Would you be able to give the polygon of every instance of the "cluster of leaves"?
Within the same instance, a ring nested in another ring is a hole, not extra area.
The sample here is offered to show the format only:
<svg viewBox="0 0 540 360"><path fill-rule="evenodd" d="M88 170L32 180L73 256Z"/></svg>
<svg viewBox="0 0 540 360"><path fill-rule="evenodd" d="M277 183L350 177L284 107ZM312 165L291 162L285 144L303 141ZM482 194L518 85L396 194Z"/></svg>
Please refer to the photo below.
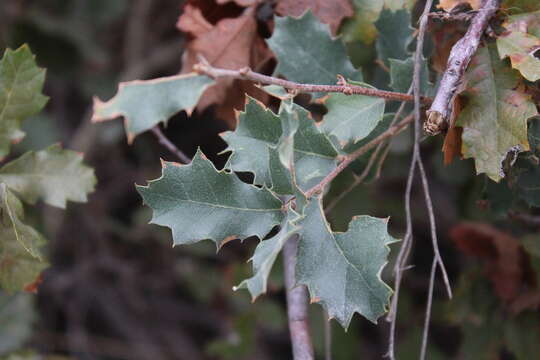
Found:
<svg viewBox="0 0 540 360"><path fill-rule="evenodd" d="M238 3L246 9L237 18L225 18L212 25L204 15L204 6L188 2L177 26L194 38L188 44L181 75L153 80L122 83L117 95L106 103L95 101L93 121L101 121L124 115L129 140L183 110L189 113L196 107L201 110L214 103L226 120L238 101L237 91L249 94L244 111L238 115L236 130L222 134L231 154L225 168L219 172L199 150L188 166L164 162L162 177L139 189L144 201L154 210L153 223L172 228L174 244L187 244L206 239L214 240L218 248L230 240L255 236L262 239L253 257L254 276L238 285L248 289L254 298L265 292L268 275L284 243L296 233L300 238L296 274L298 284L305 284L310 291L312 301L321 303L330 315L346 327L355 311L373 321L385 312L391 291L380 279L380 272L386 262L389 244L395 241L386 231L386 220L364 216L354 217L345 233L334 233L326 220L321 193L306 199L305 194L333 171L341 158L357 149L388 127L391 112L385 113L385 102L381 99L357 96L313 94L312 100L325 105L328 111L320 124L316 124L306 109L293 102L294 95L273 86L258 89L248 82L225 78L213 79L190 72L199 54L203 55L212 66L234 69L247 66L262 70L273 55L277 61L275 74L300 83L335 84L337 75L344 76L349 82L362 85L363 75L349 60L343 40L369 42L375 39L378 61L389 69L389 85L396 91L406 92L410 86L414 62L409 51L413 31L409 12L403 2L370 2L371 9L366 12L366 2L355 2L356 14L344 27L342 39L332 37L343 17L350 16L348 6L340 7L342 16L329 17L329 7L278 2L276 9L279 15L302 15L298 17L275 17L272 35L265 41L257 35L256 4L249 1ZM514 54L504 49L504 36L497 40L498 54L495 46L483 46L473 59L460 97L464 105L455 122L462 130L462 145L456 151L475 160L477 173L484 173L497 182L505 176L504 160L509 155L530 149L527 137L527 120L538 113L527 84L503 59ZM526 20L527 36L536 32L535 13L526 13L509 18L507 28L512 29L512 24ZM432 90L427 60L423 65L422 88L428 95ZM281 104L276 114L266 106L272 97L279 98ZM527 65L512 64L515 68L534 73L534 60L528 60ZM252 183L242 182L236 174L247 172L253 175ZM210 46L218 36L223 47ZM441 3L444 9L451 9L451 4ZM271 232L278 225L279 231Z"/></svg>
<svg viewBox="0 0 540 360"><path fill-rule="evenodd" d="M27 222L22 201L32 205L40 200L49 205L65 209L67 201L82 202L87 201L87 194L93 190L96 180L92 169L82 164L82 155L72 151L63 149L57 144L38 151L30 151L5 163L0 169L0 215L1 219L0 236L0 289L5 292L12 293L22 290L35 291L35 283L39 281L39 275L47 265L43 249L46 242L44 236ZM14 51L7 49L0 63L0 155L4 160L9 153L12 143L20 141L25 135L21 128L23 120L38 113L47 102L47 97L42 94L46 71L37 66L33 55L26 45ZM5 335L5 345L0 341L0 355L19 345L9 339L25 338L18 332ZM28 300L17 296L11 297L1 297L0 302L6 302L6 310L11 306L27 306ZM27 328L19 330L28 333Z"/></svg>

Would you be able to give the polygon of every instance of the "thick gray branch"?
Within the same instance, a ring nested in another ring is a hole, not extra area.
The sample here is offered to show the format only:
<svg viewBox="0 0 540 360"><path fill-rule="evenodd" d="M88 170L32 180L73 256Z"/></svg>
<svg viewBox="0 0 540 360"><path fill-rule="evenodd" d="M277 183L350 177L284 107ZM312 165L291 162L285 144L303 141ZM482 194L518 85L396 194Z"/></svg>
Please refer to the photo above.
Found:
<svg viewBox="0 0 540 360"><path fill-rule="evenodd" d="M294 236L285 243L283 250L284 271L288 314L288 320L294 360L314 360L314 353L312 343L309 331L308 312L308 305L307 301L308 297L306 286L296 286L295 273L296 259L298 236Z"/></svg>
<svg viewBox="0 0 540 360"><path fill-rule="evenodd" d="M476 15L472 20L467 32L452 48L443 77L441 81L436 95L427 114L428 118L424 125L424 129L428 134L435 135L444 129L448 127L448 120L452 112L453 101L456 95L460 84L471 59L476 52L483 34L487 27L489 19L495 14L499 6L500 0L484 0L481 7Z"/></svg>

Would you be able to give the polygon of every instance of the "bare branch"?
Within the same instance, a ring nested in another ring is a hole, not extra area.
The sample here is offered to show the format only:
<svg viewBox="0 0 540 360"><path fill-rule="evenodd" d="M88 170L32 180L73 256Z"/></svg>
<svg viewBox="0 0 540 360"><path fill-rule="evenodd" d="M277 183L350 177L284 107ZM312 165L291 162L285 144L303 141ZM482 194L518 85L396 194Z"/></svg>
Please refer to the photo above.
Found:
<svg viewBox="0 0 540 360"><path fill-rule="evenodd" d="M292 236L285 244L283 250L284 272L287 302L288 316L288 320L294 360L314 360L314 353L311 338L309 333L307 291L306 286L296 286L296 282L295 271L298 236Z"/></svg>
<svg viewBox="0 0 540 360"><path fill-rule="evenodd" d="M424 326L422 340L421 351L420 356L420 360L424 360L426 356L427 346L427 342L429 334L429 327L431 316L432 305L434 286L435 278L437 267L437 260L435 257L433 260L430 274L430 278L428 292L428 297L424 322Z"/></svg>
<svg viewBox="0 0 540 360"><path fill-rule="evenodd" d="M430 109L427 112L428 118L424 125L424 130L431 135L436 135L442 130L448 127L448 120L452 113L452 107L453 101L458 92L464 74L468 66L470 61L476 52L483 34L487 27L489 19L495 14L498 9L500 0L484 0L482 6L474 17L466 33L453 47L449 56L446 69Z"/></svg>
<svg viewBox="0 0 540 360"><path fill-rule="evenodd" d="M213 78L226 77L230 77L238 79L249 80L262 84L277 85L282 87L300 92L315 92L338 93L343 93L349 95L362 95L383 98L388 100L405 101L415 101L412 95L402 93L380 90L348 84L330 85L302 84L286 80L257 73L246 67L239 70L233 70L216 68L205 62L200 62L194 66L194 71L201 74L207 75ZM423 103L430 104L432 99L427 97L422 97L421 100Z"/></svg>
<svg viewBox="0 0 540 360"><path fill-rule="evenodd" d="M410 166L405 195L405 207L407 227L405 238L397 258L394 270L395 274L395 291L392 300L390 311L387 318L391 322L389 340L389 349L387 355L390 359L395 360L395 338L399 293L404 270L412 247L413 237L411 203L411 193L416 167L419 167L426 202L426 206L429 214L432 240L434 252L434 266L438 265L441 270L450 298L451 296L451 289L448 280L445 267L439 252L436 231L435 219L427 179L420 152L421 127L420 100L420 86L421 60L423 49L424 39L427 26L429 12L432 6L433 0L427 0L420 20L414 66L414 71L412 85L412 90L415 98L414 109L414 120L415 124L413 153ZM428 329L431 310L431 299L432 289L429 294L428 301L429 305L426 311L426 324L424 328L423 344L427 342ZM431 274L434 282L435 268Z"/></svg>
<svg viewBox="0 0 540 360"><path fill-rule="evenodd" d="M187 164L191 162L191 158L189 157L175 146L163 133L159 127L159 125L157 125L151 129L152 132L156 137L161 145L162 145L166 148L178 158L183 164Z"/></svg>

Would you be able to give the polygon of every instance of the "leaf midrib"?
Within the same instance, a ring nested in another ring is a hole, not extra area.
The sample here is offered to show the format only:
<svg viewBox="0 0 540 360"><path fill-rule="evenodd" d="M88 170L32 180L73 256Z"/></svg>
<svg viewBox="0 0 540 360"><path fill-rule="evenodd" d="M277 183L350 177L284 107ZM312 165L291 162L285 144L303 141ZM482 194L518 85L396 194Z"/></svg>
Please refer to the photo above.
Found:
<svg viewBox="0 0 540 360"><path fill-rule="evenodd" d="M277 208L263 209L243 208L228 206L220 204L215 204L201 201L197 201L188 199L183 199L158 193L155 193L151 196L164 198L170 200L174 200L180 202L185 202L208 206L209 207L221 208L231 210L243 211L262 212L272 212L281 211L281 207Z"/></svg>

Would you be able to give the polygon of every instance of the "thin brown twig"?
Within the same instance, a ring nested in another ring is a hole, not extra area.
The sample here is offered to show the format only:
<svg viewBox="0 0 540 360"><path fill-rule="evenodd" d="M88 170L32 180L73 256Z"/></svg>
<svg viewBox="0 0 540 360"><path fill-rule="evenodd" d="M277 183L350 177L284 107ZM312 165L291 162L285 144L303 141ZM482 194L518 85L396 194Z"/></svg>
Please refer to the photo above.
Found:
<svg viewBox="0 0 540 360"><path fill-rule="evenodd" d="M123 52L126 68L130 67L139 60L144 51L146 44L146 36L147 22L153 1L143 0L134 0L131 10L130 19L126 27L124 52Z"/></svg>
<svg viewBox="0 0 540 360"><path fill-rule="evenodd" d="M298 240L298 236L292 236L285 244L283 250L284 274L287 300L288 320L294 360L314 360L314 350L309 332L307 290L303 285L297 286L295 274L296 258Z"/></svg>
<svg viewBox="0 0 540 360"><path fill-rule="evenodd" d="M427 342L429 335L429 327L431 318L431 314L433 295L434 288L435 278L437 267L437 260L434 256L432 263L430 274L430 278L428 292L428 296L424 321L424 326L423 330L422 343L421 347L420 360L424 360L426 356L427 350Z"/></svg>
<svg viewBox="0 0 540 360"><path fill-rule="evenodd" d="M329 213L342 199L359 185L365 181L371 170L376 160L379 153L384 146L385 142L381 141L375 150L370 157L368 163L363 171L360 175L355 177L354 181L350 184L348 188L343 191L328 204L325 208L325 213ZM389 127L394 126L397 121L400 117L405 107L405 102L402 102L391 123Z"/></svg>
<svg viewBox="0 0 540 360"><path fill-rule="evenodd" d="M181 163L186 164L191 163L191 158L189 157L171 142L164 134L159 127L159 125L157 125L151 129L152 133L157 137L159 143L166 148L172 153L179 159Z"/></svg>
<svg viewBox="0 0 540 360"><path fill-rule="evenodd" d="M473 18L465 35L453 46L448 59L447 66L439 85L436 95L430 108L427 112L428 118L424 125L424 130L431 135L435 135L449 126L448 121L453 110L453 101L459 90L465 72L480 43L481 38L487 28L489 19L495 14L499 7L500 0L484 0L481 7Z"/></svg>
<svg viewBox="0 0 540 360"><path fill-rule="evenodd" d="M263 84L283 86L282 87L300 92L315 92L338 93L343 93L349 95L362 95L383 98L388 100L403 101L415 101L412 95L396 92L379 90L375 89L348 84L344 85L328 85L306 84L298 83L282 79L261 74L253 71L248 67L237 70L222 69L213 67L209 63L202 61L193 67L195 72L209 76L213 78L228 77L252 81ZM423 103L430 104L432 99L427 97L422 97L421 100Z"/></svg>
<svg viewBox="0 0 540 360"><path fill-rule="evenodd" d="M327 175L322 181L310 189L304 195L309 198L323 190L325 186L329 184L335 178L356 159L370 150L386 139L396 135L415 120L412 115L410 115L397 124L391 127L368 143L364 145L355 151L343 157L343 159L334 170Z"/></svg>
<svg viewBox="0 0 540 360"><path fill-rule="evenodd" d="M513 220L514 220L531 227L540 227L540 216L530 215L532 214L523 213L515 211L509 211L508 213L508 217Z"/></svg>
<svg viewBox="0 0 540 360"><path fill-rule="evenodd" d="M429 216L433 251L434 251L434 263L440 268L449 298L452 298L452 292L445 266L439 251L436 226L434 212L427 178L420 151L421 125L420 102L420 85L421 61L423 50L423 42L427 26L428 19L427 15L431 8L433 0L427 0L423 14L420 20L419 35L415 57L413 83L413 93L415 97L414 107L415 119L415 132L414 151L417 155L417 164L419 169L422 187ZM427 345L427 340L429 332L429 323L432 307L433 283L436 269L432 269L426 313L426 321L423 333L421 354L425 354L425 349ZM421 355L421 360L425 359Z"/></svg>
<svg viewBox="0 0 540 360"><path fill-rule="evenodd" d="M428 15L434 0L427 0L422 14L420 20L413 74L412 88L415 100L414 105L414 139L413 154L410 165L405 196L405 207L407 227L405 238L397 258L394 270L396 278L395 281L395 291L388 316L388 320L391 322L389 339L389 349L387 355L390 359L395 360L395 335L397 318L398 296L406 264L412 248L413 237L411 204L411 193L416 167L419 167L425 197L430 219L430 224L434 254L434 263L439 266L443 275L449 296L451 297L451 290L446 273L445 267L439 252L436 234L436 227L433 210L426 174L424 169L420 151L421 127L420 104L420 84L421 62L424 40L428 19ZM424 326L422 345L422 350L427 342L429 320L431 312L431 301L433 284L430 281L430 290L428 300L428 306L426 310L427 325ZM434 271L432 271L433 280L434 282Z"/></svg>

